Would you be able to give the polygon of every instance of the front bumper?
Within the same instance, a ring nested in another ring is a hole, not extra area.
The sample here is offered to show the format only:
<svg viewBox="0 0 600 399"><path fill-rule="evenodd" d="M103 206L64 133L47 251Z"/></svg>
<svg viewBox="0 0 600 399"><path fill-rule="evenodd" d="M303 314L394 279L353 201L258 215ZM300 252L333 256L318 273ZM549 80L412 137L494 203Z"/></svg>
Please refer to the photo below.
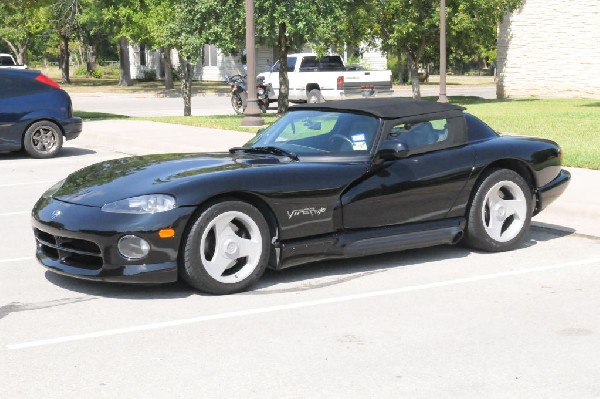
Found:
<svg viewBox="0 0 600 399"><path fill-rule="evenodd" d="M41 198L32 211L32 223L36 240L36 256L39 262L49 270L61 274L84 279L114 282L139 283L161 283L177 281L177 263L178 251L187 222L195 208L177 208L168 212L146 215L115 214L103 212L98 208L67 203L50 198ZM127 234L137 235L150 243L151 251L145 258L138 260L130 260L122 256L117 249L118 239ZM168 227L175 229L175 237L166 239L160 238L156 231Z"/></svg>
<svg viewBox="0 0 600 399"><path fill-rule="evenodd" d="M559 175L547 184L539 188L537 192L537 203L534 215L540 212L551 203L556 199L564 192L568 185L571 178L571 173L564 169L560 171Z"/></svg>

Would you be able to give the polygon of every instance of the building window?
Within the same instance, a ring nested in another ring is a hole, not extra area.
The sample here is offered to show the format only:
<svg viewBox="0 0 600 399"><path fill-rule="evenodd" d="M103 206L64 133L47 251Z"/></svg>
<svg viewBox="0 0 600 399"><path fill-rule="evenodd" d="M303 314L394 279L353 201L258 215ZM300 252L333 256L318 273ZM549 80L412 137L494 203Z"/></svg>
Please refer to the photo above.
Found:
<svg viewBox="0 0 600 399"><path fill-rule="evenodd" d="M139 59L141 67L142 66L146 66L147 64L146 49L145 45L141 44L140 43L139 50L139 55L140 59Z"/></svg>
<svg viewBox="0 0 600 399"><path fill-rule="evenodd" d="M204 46L203 55L203 66L217 66L217 50L216 46L208 44Z"/></svg>

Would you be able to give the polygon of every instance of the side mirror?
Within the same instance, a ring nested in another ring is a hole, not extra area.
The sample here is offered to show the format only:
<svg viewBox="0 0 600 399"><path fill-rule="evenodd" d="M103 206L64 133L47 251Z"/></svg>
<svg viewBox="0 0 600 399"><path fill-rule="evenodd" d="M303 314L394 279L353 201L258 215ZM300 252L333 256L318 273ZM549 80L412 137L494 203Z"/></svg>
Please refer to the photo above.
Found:
<svg viewBox="0 0 600 399"><path fill-rule="evenodd" d="M409 150L408 145L398 140L385 140L382 144L378 150L376 156L376 160L386 161L389 160L394 160L398 159L403 158L409 155Z"/></svg>

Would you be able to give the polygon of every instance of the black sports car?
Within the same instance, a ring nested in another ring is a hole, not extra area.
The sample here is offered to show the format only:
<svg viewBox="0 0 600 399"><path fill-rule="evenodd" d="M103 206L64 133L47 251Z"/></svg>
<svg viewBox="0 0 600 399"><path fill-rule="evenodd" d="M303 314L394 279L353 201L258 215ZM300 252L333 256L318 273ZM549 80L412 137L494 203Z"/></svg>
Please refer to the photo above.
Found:
<svg viewBox="0 0 600 399"><path fill-rule="evenodd" d="M119 282L154 283L175 281L179 276L198 289L219 295L246 289L260 277L267 266L276 269L324 259L360 256L459 242L488 251L504 251L518 246L533 216L564 191L571 176L561 168L561 148L552 141L526 137L500 136L484 123L455 105L390 98L350 100L297 106L242 147L229 149L229 153L152 155L119 159L96 164L74 173L48 190L33 208L33 224L37 245L37 259L50 270L79 278Z"/></svg>

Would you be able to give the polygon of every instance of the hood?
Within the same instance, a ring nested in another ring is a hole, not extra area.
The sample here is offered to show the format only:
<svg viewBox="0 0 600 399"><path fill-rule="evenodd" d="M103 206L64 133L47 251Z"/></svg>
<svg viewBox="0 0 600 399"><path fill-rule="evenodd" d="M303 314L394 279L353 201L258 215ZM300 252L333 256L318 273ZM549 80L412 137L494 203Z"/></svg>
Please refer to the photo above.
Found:
<svg viewBox="0 0 600 399"><path fill-rule="evenodd" d="M105 204L126 198L149 194L171 194L177 197L177 193L190 183L195 183L208 174L225 173L254 166L278 163L277 159L273 157L234 157L229 154L158 154L145 156L116 159L92 165L82 169L70 175L58 190L51 194L53 198L66 202L89 206L100 207Z"/></svg>

